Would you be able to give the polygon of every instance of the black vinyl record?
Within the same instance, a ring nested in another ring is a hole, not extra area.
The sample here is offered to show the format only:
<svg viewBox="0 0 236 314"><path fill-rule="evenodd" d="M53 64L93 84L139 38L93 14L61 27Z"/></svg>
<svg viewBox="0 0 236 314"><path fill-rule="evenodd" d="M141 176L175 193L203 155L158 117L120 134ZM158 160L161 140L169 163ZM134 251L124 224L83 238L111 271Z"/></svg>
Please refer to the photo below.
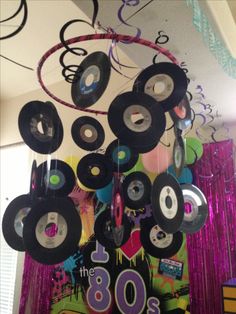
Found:
<svg viewBox="0 0 236 314"><path fill-rule="evenodd" d="M127 92L117 96L110 105L108 112L108 122L113 133L124 143L139 152L146 152L147 147L157 144L165 130L166 122L164 111L161 106L159 106L155 99L145 93L139 92ZM139 117L140 114L143 118L135 121L136 116Z"/></svg>
<svg viewBox="0 0 236 314"><path fill-rule="evenodd" d="M179 104L169 111L169 113L175 125L178 129L183 131L184 130L190 126L192 122L191 119L191 109L189 101L187 96L185 95L181 101L180 100Z"/></svg>
<svg viewBox="0 0 236 314"><path fill-rule="evenodd" d="M2 221L2 229L3 235L8 245L15 250L20 251L25 251L25 248L23 240L23 231L24 221L26 217L30 211L32 206L32 200L29 194L21 195L12 200L5 210Z"/></svg>
<svg viewBox="0 0 236 314"><path fill-rule="evenodd" d="M177 65L172 63L166 62L161 62L152 65L143 70L140 74L136 79L134 83L133 89L134 91L143 92L155 98L162 107L164 111L168 111L174 107L180 102L186 93L187 89L187 78L185 72Z"/></svg>
<svg viewBox="0 0 236 314"><path fill-rule="evenodd" d="M23 231L23 236L25 248L32 258L40 263L50 265L62 262L77 251L81 235L82 226L80 217L71 199L67 198L48 198L40 201L33 205L32 209L25 219Z"/></svg>
<svg viewBox="0 0 236 314"><path fill-rule="evenodd" d="M77 176L80 182L86 187L92 189L99 189L104 187L110 183L112 179L113 175L112 169L112 165L109 159L104 155L97 153L92 153L85 155L79 162L77 166Z"/></svg>
<svg viewBox="0 0 236 314"><path fill-rule="evenodd" d="M24 105L19 114L18 121L18 125L20 133L25 143L34 151L38 153L44 154L48 154L52 153L58 149L62 142L63 138L63 128L62 123L56 109L53 104L49 102L36 101L32 101Z"/></svg>
<svg viewBox="0 0 236 314"><path fill-rule="evenodd" d="M36 160L33 160L31 168L30 182L30 186L29 193L32 200L36 199L38 193L37 186L37 179L38 173L37 164Z"/></svg>
<svg viewBox="0 0 236 314"><path fill-rule="evenodd" d="M151 182L149 178L145 173L138 171L137 172L133 172L126 176L122 185L125 204L128 208L133 209L140 209L144 207L146 205L150 204L151 188Z"/></svg>
<svg viewBox="0 0 236 314"><path fill-rule="evenodd" d="M60 160L56 159L51 159L50 161L46 161L42 163L38 166L37 173L38 173L37 178L37 188L39 196L65 196L69 195L72 191L75 185L75 175L73 169L66 163Z"/></svg>
<svg viewBox="0 0 236 314"><path fill-rule="evenodd" d="M118 140L115 140L109 144L106 150L105 155L109 158L112 163L114 172L125 172L129 170L137 163L139 155L135 152L126 144L125 144Z"/></svg>
<svg viewBox="0 0 236 314"><path fill-rule="evenodd" d="M152 212L157 224L159 225L162 230L168 233L174 233L179 230L183 220L184 212L184 203L183 194L180 186L177 180L170 174L166 173L162 173L156 177L153 184L151 195Z"/></svg>
<svg viewBox="0 0 236 314"><path fill-rule="evenodd" d="M181 187L183 193L184 201L184 207L185 209L184 218L180 228L181 231L190 234L194 233L200 230L204 225L208 216L208 207L206 199L204 195L201 190L197 187L191 184L182 184Z"/></svg>
<svg viewBox="0 0 236 314"><path fill-rule="evenodd" d="M185 161L185 151L184 144L182 136L179 136L175 138L173 149L173 166L177 177L179 177L181 174L184 167Z"/></svg>
<svg viewBox="0 0 236 314"><path fill-rule="evenodd" d="M103 128L101 124L95 119L86 115L75 120L72 126L71 131L72 137L75 143L81 148L88 151L92 151L97 149L103 144L105 137L105 133Z"/></svg>
<svg viewBox="0 0 236 314"><path fill-rule="evenodd" d="M175 233L167 233L160 228L156 223L152 216L141 221L140 227L141 227L140 235L140 239L143 247L147 253L154 257L159 258L169 258L177 253L180 249L182 245L183 241L183 235L179 230Z"/></svg>
<svg viewBox="0 0 236 314"><path fill-rule="evenodd" d="M112 226L111 211L108 207L108 209L103 210L97 217L95 221L94 228L94 230L95 236L99 243L106 248L111 249L115 249L121 246L127 242L130 236L130 235L132 228L132 224L128 219L125 213L123 216L123 221L124 231L123 238L121 244L117 246L117 245L114 240L113 232L112 231Z"/></svg>
<svg viewBox="0 0 236 314"><path fill-rule="evenodd" d="M153 142L153 143L149 145L145 145L143 144L141 148L142 152L141 150L141 153L146 153L154 149L157 145L159 141L159 140L155 142ZM132 146L133 151L138 153L140 152L140 148L138 146L137 148L133 147Z"/></svg>
<svg viewBox="0 0 236 314"><path fill-rule="evenodd" d="M108 84L110 77L110 73L111 69L110 62L108 56L104 53L100 51L93 53L89 55L82 61L80 65L80 69L76 72L75 76L75 80L72 84L71 93L74 104L79 107L84 108L88 107L92 105L101 97L105 90Z"/></svg>

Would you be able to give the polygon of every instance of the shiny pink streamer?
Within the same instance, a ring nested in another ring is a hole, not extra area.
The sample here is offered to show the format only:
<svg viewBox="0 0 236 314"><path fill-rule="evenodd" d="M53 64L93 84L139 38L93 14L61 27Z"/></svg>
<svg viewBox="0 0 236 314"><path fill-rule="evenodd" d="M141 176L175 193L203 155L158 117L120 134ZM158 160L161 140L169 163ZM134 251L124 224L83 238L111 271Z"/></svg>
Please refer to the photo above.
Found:
<svg viewBox="0 0 236 314"><path fill-rule="evenodd" d="M34 261L26 252L25 256L24 267L22 282L20 303L19 310L19 314L31 313L34 314L50 314L50 307L52 296L52 275L56 265L44 265Z"/></svg>
<svg viewBox="0 0 236 314"><path fill-rule="evenodd" d="M236 186L234 169L233 148L233 140L228 140L216 143L205 144L203 157L194 165L195 184L200 188L207 198L209 207L209 215L205 226L199 232L187 236L189 276L190 280L191 308L191 314L221 314L222 305L221 286L224 282L236 276Z"/></svg>

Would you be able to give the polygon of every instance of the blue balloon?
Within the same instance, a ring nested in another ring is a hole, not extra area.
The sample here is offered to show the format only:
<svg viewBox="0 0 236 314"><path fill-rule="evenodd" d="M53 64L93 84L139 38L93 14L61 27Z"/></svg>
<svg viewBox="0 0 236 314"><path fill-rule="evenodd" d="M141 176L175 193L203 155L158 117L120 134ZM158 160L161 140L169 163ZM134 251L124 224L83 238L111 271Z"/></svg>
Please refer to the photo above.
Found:
<svg viewBox="0 0 236 314"><path fill-rule="evenodd" d="M108 185L103 188L96 190L96 192L95 192L97 197L99 201L103 203L110 204L112 200L112 193L113 185L113 181L111 181Z"/></svg>
<svg viewBox="0 0 236 314"><path fill-rule="evenodd" d="M193 177L192 172L188 167L184 167L179 177L177 177L174 169L173 165L172 165L168 167L167 172L173 175L177 180L180 184L192 184L193 180Z"/></svg>

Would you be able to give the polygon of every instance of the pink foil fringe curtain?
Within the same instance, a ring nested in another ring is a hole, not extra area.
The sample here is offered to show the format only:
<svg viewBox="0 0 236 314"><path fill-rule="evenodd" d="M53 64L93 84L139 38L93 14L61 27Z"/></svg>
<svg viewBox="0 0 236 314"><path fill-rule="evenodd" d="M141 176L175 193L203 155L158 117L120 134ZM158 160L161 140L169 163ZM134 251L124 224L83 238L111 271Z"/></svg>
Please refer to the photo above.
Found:
<svg viewBox="0 0 236 314"><path fill-rule="evenodd" d="M234 166L234 149L232 139L226 141L209 144L204 144L204 152L203 156L196 164L193 168L195 179L195 183L202 191L205 195L207 199L209 207L209 216L205 226L198 232L192 235L187 235L188 257L190 282L191 304L191 314L218 314L222 313L222 307L221 284L233 277L236 277L236 196Z"/></svg>
<svg viewBox="0 0 236 314"><path fill-rule="evenodd" d="M50 308L52 288L52 275L56 265L50 266L44 265L39 263L35 261L26 253L25 255L24 268L22 282L21 296L20 303L19 314L50 314Z"/></svg>

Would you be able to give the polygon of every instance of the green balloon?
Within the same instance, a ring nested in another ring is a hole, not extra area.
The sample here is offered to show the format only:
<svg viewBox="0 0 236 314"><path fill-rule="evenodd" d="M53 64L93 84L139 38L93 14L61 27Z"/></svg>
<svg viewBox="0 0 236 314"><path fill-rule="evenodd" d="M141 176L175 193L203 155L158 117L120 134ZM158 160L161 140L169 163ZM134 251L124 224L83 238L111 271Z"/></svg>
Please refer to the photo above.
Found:
<svg viewBox="0 0 236 314"><path fill-rule="evenodd" d="M188 137L189 138L185 138L185 163L189 165L194 163L202 157L203 153L203 146L201 142L196 138Z"/></svg>
<svg viewBox="0 0 236 314"><path fill-rule="evenodd" d="M138 171L142 171L143 173L144 169L142 162L141 157L141 156L140 154L137 162L131 169L124 173L126 175L127 175L133 172Z"/></svg>

